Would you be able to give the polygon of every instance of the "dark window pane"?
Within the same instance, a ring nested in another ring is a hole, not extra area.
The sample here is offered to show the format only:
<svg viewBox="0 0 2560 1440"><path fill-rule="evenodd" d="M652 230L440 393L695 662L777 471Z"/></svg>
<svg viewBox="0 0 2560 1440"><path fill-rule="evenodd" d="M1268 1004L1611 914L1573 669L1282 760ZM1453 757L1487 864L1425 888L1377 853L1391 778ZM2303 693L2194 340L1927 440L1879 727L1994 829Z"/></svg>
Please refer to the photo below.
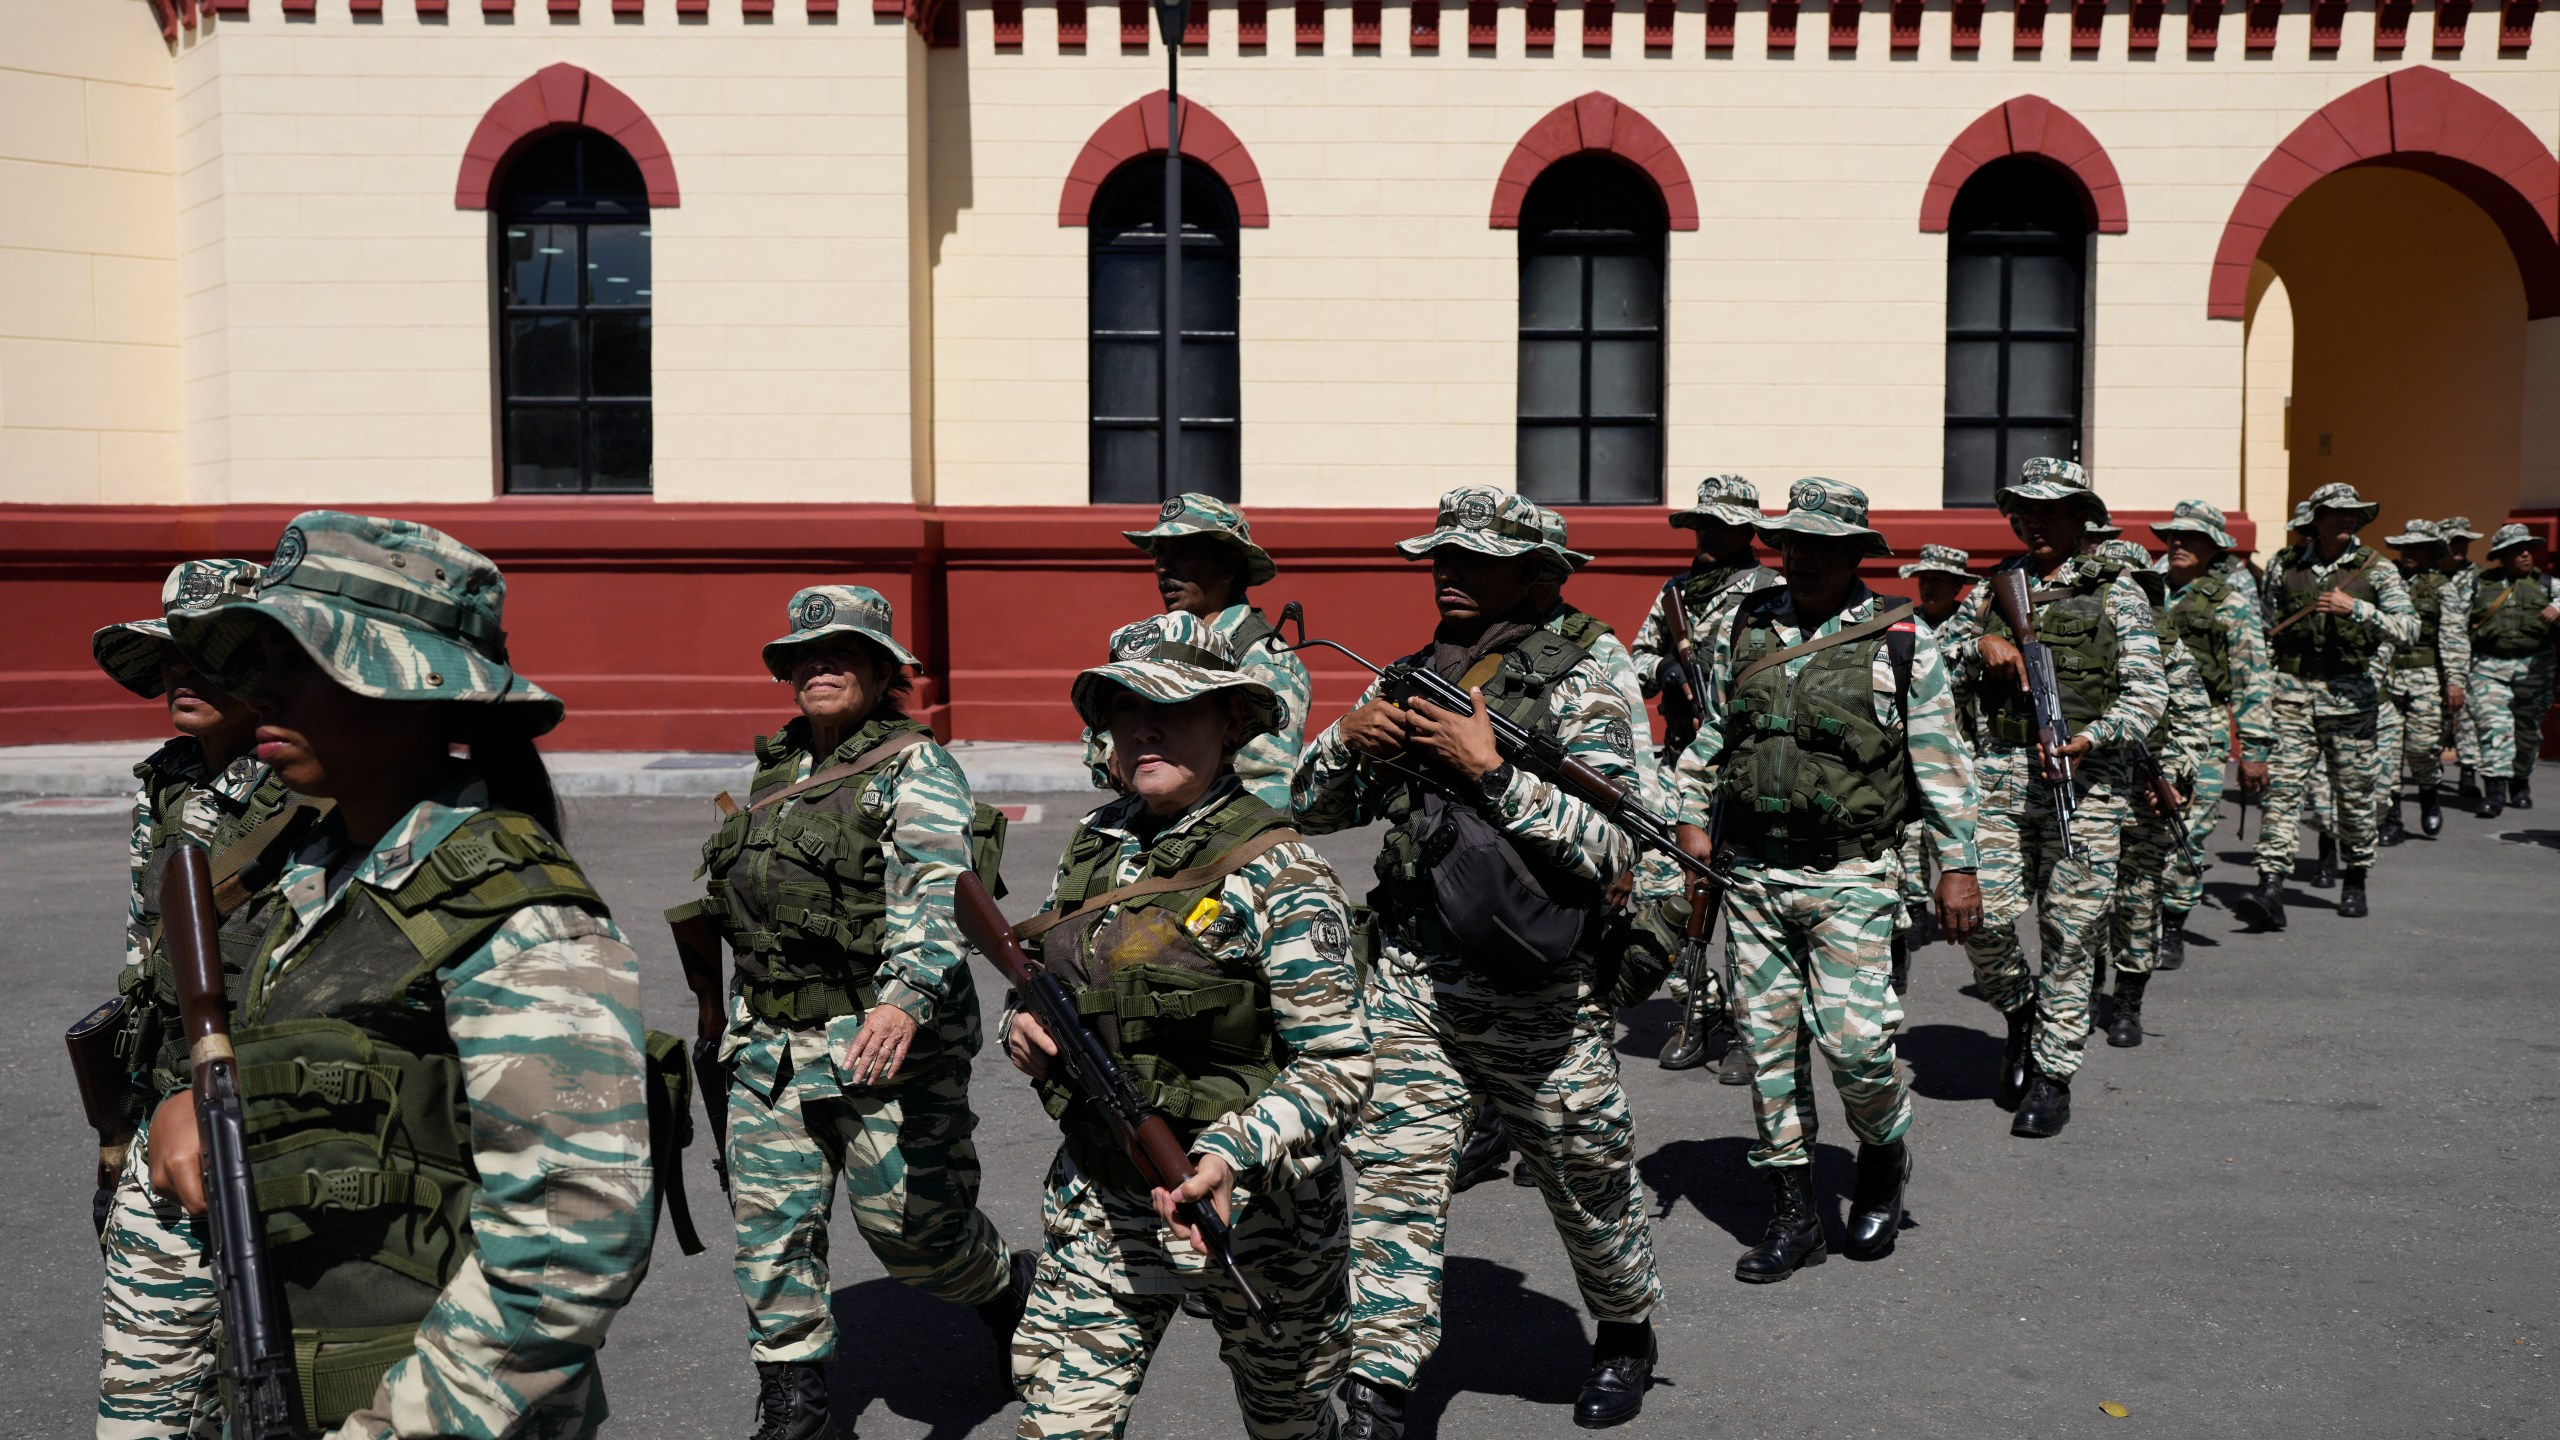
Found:
<svg viewBox="0 0 2560 1440"><path fill-rule="evenodd" d="M2014 330L2078 330L2081 318L2081 291L2077 264L2063 255L2024 253L2011 259L2010 328Z"/></svg>
<svg viewBox="0 0 2560 1440"><path fill-rule="evenodd" d="M1656 412L1660 394L1658 368L1660 348L1658 342L1648 339L1628 341L1595 341L1591 348L1591 413L1596 416L1652 417Z"/></svg>
<svg viewBox="0 0 2560 1440"><path fill-rule="evenodd" d="M2081 429L2087 219L2079 193L2067 174L2030 157L2010 157L1981 167L1956 196L1949 228L1945 499L1952 505L1989 501L1996 486L2013 481L2021 462L2038 454L2077 459Z"/></svg>
<svg viewBox="0 0 2560 1440"><path fill-rule="evenodd" d="M646 314L606 314L592 319L592 370L589 394L596 396L646 397L652 394L650 356L651 317Z"/></svg>
<svg viewBox="0 0 2560 1440"><path fill-rule="evenodd" d="M579 321L570 315L512 319L507 325L506 381L509 395L521 397L577 397L579 393Z"/></svg>
<svg viewBox="0 0 2560 1440"><path fill-rule="evenodd" d="M579 302L577 225L511 221L503 227L501 275L506 305L574 306Z"/></svg>
<svg viewBox="0 0 2560 1440"><path fill-rule="evenodd" d="M1192 245L1185 250L1182 278L1182 322L1186 332L1212 332L1233 333L1238 327L1237 263L1233 252L1222 249L1205 251ZM1155 284L1160 288L1161 263Z"/></svg>
<svg viewBox="0 0 2560 1440"><path fill-rule="evenodd" d="M1520 350L1519 413L1523 416L1550 417L1574 417L1581 414L1581 366L1582 342L1575 340L1522 340Z"/></svg>
<svg viewBox="0 0 2560 1440"><path fill-rule="evenodd" d="M1090 386L1094 417L1153 419L1160 414L1160 366L1157 343L1145 340L1095 340L1091 347L1093 369Z"/></svg>
<svg viewBox="0 0 2560 1440"><path fill-rule="evenodd" d="M641 225L595 224L588 228L586 271L589 283L588 299L590 304L620 306L647 303L650 281L648 227Z"/></svg>
<svg viewBox="0 0 2560 1440"><path fill-rule="evenodd" d="M1161 257L1146 251L1115 249L1100 250L1094 257L1090 311L1091 326L1098 330L1154 332L1160 325Z"/></svg>
<svg viewBox="0 0 2560 1440"><path fill-rule="evenodd" d="M1092 432L1092 498L1095 503L1156 503L1161 497L1156 482L1159 436L1153 427L1126 429L1096 426Z"/></svg>
<svg viewBox="0 0 2560 1440"><path fill-rule="evenodd" d="M1582 322L1581 276L1584 257L1565 254L1530 255L1523 264L1521 282L1521 328L1526 329L1578 329Z"/></svg>
<svg viewBox="0 0 2560 1440"><path fill-rule="evenodd" d="M1182 374L1178 403L1185 422L1197 420L1233 421L1239 393L1239 351L1234 341L1186 343L1180 351Z"/></svg>
<svg viewBox="0 0 2560 1440"><path fill-rule="evenodd" d="M1987 505L1993 503L2000 474L1998 429L1991 427L1961 427L1950 425L1945 432L1945 502L1950 505Z"/></svg>
<svg viewBox="0 0 2560 1440"><path fill-rule="evenodd" d="M2075 369L2078 341L2019 340L2010 343L2007 415L2042 418L2076 414L2078 398Z"/></svg>
<svg viewBox="0 0 2560 1440"><path fill-rule="evenodd" d="M647 406L598 406L590 410L589 489L603 491L643 492L650 488L652 457L652 416Z"/></svg>
<svg viewBox="0 0 2560 1440"><path fill-rule="evenodd" d="M1185 429L1175 477L1159 481L1158 435L1151 428L1125 428L1114 420L1153 420L1161 411L1158 338L1162 312L1164 216L1162 159L1155 157L1131 162L1115 172L1098 193L1090 216L1088 290L1091 497L1097 502L1155 502L1171 489L1195 489L1233 500L1240 492L1238 301L1239 268L1235 211L1223 181L1196 160L1183 166L1181 272L1181 412L1189 422L1220 422L1217 429Z"/></svg>
<svg viewBox="0 0 2560 1440"><path fill-rule="evenodd" d="M1193 490L1215 493L1215 479L1240 474L1240 447L1238 430L1232 426L1204 429L1186 427L1181 434L1177 462L1179 471L1170 490L1176 493Z"/></svg>
<svg viewBox="0 0 2560 1440"><path fill-rule="evenodd" d="M1586 498L1590 503L1652 503L1661 497L1661 473L1658 427L1648 426L1598 426L1591 431L1589 492Z"/></svg>
<svg viewBox="0 0 2560 1440"><path fill-rule="evenodd" d="M2078 457L2078 429L2076 425L2028 425L2009 427L2004 458L2003 483L2014 480L2024 462L2031 457L2046 456L2069 460Z"/></svg>
<svg viewBox="0 0 2560 1440"><path fill-rule="evenodd" d="M575 407L516 408L509 413L507 428L507 489L519 492L573 492L581 488L579 413Z"/></svg>
<svg viewBox="0 0 2560 1440"><path fill-rule="evenodd" d="M1946 413L1951 416L1971 416L1994 418L1998 416L1998 368L2001 345L1996 341L1948 341L1946 347Z"/></svg>
<svg viewBox="0 0 2560 1440"><path fill-rule="evenodd" d="M1580 482L1582 429L1572 426L1522 426L1518 433L1518 492L1540 502L1578 503L1582 497Z"/></svg>
<svg viewBox="0 0 2560 1440"><path fill-rule="evenodd" d="M1951 330L1997 330L2000 326L2001 259L1998 255L1960 254L1949 257L1947 328Z"/></svg>
<svg viewBox="0 0 2560 1440"><path fill-rule="evenodd" d="M1592 259L1592 323L1595 328L1651 328L1660 321L1661 276L1651 257L1634 255L1599 255Z"/></svg>

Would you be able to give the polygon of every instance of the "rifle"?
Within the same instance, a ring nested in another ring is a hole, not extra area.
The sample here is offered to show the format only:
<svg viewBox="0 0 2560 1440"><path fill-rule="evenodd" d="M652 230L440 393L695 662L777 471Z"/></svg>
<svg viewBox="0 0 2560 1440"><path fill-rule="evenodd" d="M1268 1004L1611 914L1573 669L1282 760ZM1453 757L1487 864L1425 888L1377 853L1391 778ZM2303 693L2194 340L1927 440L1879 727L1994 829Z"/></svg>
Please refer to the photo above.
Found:
<svg viewBox="0 0 2560 1440"><path fill-rule="evenodd" d="M1710 878L1713 869L1678 846L1672 826L1643 806L1635 792L1569 754L1558 737L1531 732L1499 714L1486 714L1501 756L1580 799L1642 848L1664 854L1694 878ZM1406 708L1419 698L1458 716L1473 715L1475 707L1465 690L1425 666L1413 666L1394 677L1336 641L1306 639L1301 602L1291 601L1283 607L1279 625L1296 624L1297 641L1283 645L1279 627L1258 642L1285 653L1316 647L1333 649L1388 682L1383 693L1390 702ZM1408 764L1381 762L1439 790L1445 783Z"/></svg>
<svg viewBox="0 0 2560 1440"><path fill-rule="evenodd" d="M97 1137L96 1194L93 1203L93 1225L102 1237L144 1098L118 1045L126 1032L131 1003L129 996L115 995L71 1025L65 1037L84 1114Z"/></svg>
<svg viewBox="0 0 2560 1440"><path fill-rule="evenodd" d="M1709 941L1722 910L1730 874L1725 845L1725 803L1720 793L1711 803L1708 829L1712 859L1708 877L1691 879L1689 888L1690 910L1684 929L1679 963L1689 979L1692 1023L1738 1025L1738 990L1730 961L1720 976ZM1709 999L1709 990L1718 992Z"/></svg>
<svg viewBox="0 0 2560 1440"><path fill-rule="evenodd" d="M1662 765L1674 765L1696 737L1702 721L1706 689L1705 671L1696 654L1678 579L1665 583L1656 607L1671 664L1664 670L1665 742L1657 758ZM1675 694L1680 698L1683 713L1675 718L1670 702Z"/></svg>
<svg viewBox="0 0 2560 1440"><path fill-rule="evenodd" d="M717 930L696 902L666 912L685 982L697 1005L697 1032L689 1051L711 1141L711 1165L725 1196L731 1185L725 1161L725 1136L731 1068L717 1057L725 1025L722 949Z"/></svg>
<svg viewBox="0 0 2560 1440"><path fill-rule="evenodd" d="M2124 748L2130 763L2132 780L2136 790L2147 793L2162 822L2172 833L2182 858L2191 863L2198 862L2197 848L2183 814L2184 799L2166 776L2155 754L2145 741L2137 739L2126 743Z"/></svg>
<svg viewBox="0 0 2560 1440"><path fill-rule="evenodd" d="M1100 1113L1120 1147L1148 1186L1173 1191L1191 1178L1195 1168L1163 1115L1145 1102L1135 1084L1086 1023L1061 981L1024 951L987 888L974 873L963 872L955 887L955 913L961 933L1006 976L1026 1010L1036 1017L1058 1047L1051 1066L1079 1103ZM1283 1334L1234 1256L1231 1228L1210 1203L1186 1202L1176 1212L1183 1223L1195 1227L1204 1249L1238 1288L1249 1312L1273 1341Z"/></svg>
<svg viewBox="0 0 2560 1440"><path fill-rule="evenodd" d="M293 1440L301 1433L293 1417L299 1386L288 1321L269 1254L266 1221L258 1205L228 1017L229 1004L216 937L216 909L207 851L191 841L176 847L163 882L164 941L173 961L190 1064L202 1164L207 1265L219 1297L232 1440Z"/></svg>
<svg viewBox="0 0 2560 1440"><path fill-rule="evenodd" d="M2051 771L2050 791L2064 859L2076 858L2079 848L2071 835L2076 811L2075 762L2058 752L2071 737L2061 706L2059 685L2050 648L2037 639L2029 596L2029 579L2023 568L2013 567L1996 572L1992 578L1993 599L2015 635L2028 674L2028 697L2037 734L2038 759Z"/></svg>

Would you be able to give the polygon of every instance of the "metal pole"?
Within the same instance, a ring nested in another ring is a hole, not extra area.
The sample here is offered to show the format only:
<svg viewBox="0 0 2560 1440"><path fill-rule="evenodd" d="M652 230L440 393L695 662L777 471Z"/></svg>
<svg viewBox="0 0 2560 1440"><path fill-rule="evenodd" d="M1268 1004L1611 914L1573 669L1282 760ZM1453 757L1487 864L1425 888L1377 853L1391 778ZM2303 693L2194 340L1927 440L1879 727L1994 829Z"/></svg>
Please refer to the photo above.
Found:
<svg viewBox="0 0 2560 1440"><path fill-rule="evenodd" d="M1190 0L1157 0L1156 9L1168 52L1167 134L1163 195L1164 239L1160 318L1160 498L1168 498L1183 491L1178 463L1180 433L1181 259L1182 230L1180 124L1178 61Z"/></svg>

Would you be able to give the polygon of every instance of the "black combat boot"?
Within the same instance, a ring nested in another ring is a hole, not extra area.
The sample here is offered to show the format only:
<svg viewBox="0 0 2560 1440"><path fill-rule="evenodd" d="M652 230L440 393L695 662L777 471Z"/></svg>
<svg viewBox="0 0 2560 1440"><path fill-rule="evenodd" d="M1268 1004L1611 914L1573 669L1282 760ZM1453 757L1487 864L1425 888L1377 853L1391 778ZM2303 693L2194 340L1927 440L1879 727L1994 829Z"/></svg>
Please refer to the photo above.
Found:
<svg viewBox="0 0 2560 1440"><path fill-rule="evenodd" d="M750 1440L826 1440L831 1434L828 1391L823 1364L816 1362L759 1362L758 1426Z"/></svg>
<svg viewBox="0 0 2560 1440"><path fill-rule="evenodd" d="M2401 798L2395 795L2389 808L2385 813L2378 837L2378 843L2383 846L2398 846L2409 837L2405 825Z"/></svg>
<svg viewBox="0 0 2560 1440"><path fill-rule="evenodd" d="M2342 918L2366 918L2370 912L2367 891L2367 870L2363 867L2349 867L2344 872L2344 881L2336 913Z"/></svg>
<svg viewBox="0 0 2560 1440"><path fill-rule="evenodd" d="M2317 858L2311 884L2313 888L2325 889L2335 887L2339 882L2339 851L2335 836L2324 834L2319 837Z"/></svg>
<svg viewBox="0 0 2560 1440"><path fill-rule="evenodd" d="M1874 1260L1889 1254L1895 1246L1904 1213L1904 1195L1913 1167L1906 1140L1899 1140L1885 1145L1861 1145L1857 1155L1855 1184L1849 1206L1843 1253L1853 1259Z"/></svg>
<svg viewBox="0 0 2560 1440"><path fill-rule="evenodd" d="M1017 1249L1010 1254L1008 1265L1008 1282L1006 1290L998 1296L975 1307L975 1312L995 1341L1000 1379L1011 1389L1011 1350L1013 1338L1033 1289L1040 1253L1029 1249Z"/></svg>
<svg viewBox="0 0 2560 1440"><path fill-rule="evenodd" d="M2455 797L2459 803L2475 804L2481 800L2483 792L2479 784L2476 767L2466 764L2459 767L2459 780Z"/></svg>
<svg viewBox="0 0 2560 1440"><path fill-rule="evenodd" d="M1748 1044L1737 1026L1727 1030L1728 1044L1719 1064L1717 1079L1721 1085L1738 1086L1752 1083L1754 1076L1754 1063Z"/></svg>
<svg viewBox="0 0 2560 1440"><path fill-rule="evenodd" d="M1821 1264L1827 1257L1826 1241L1812 1195L1810 1164L1773 1169L1767 1172L1774 1210L1761 1242L1737 1260L1734 1277L1746 1283L1763 1284L1785 1280L1799 1268Z"/></svg>
<svg viewBox="0 0 2560 1440"><path fill-rule="evenodd" d="M1696 1068L1705 1062L1707 1049L1707 1029L1689 1017L1676 1023L1666 1044L1657 1059L1659 1068L1676 1071Z"/></svg>
<svg viewBox="0 0 2560 1440"><path fill-rule="evenodd" d="M1343 1403L1343 1417L1338 1433L1342 1440L1402 1440L1406 1405L1410 1397L1409 1392L1400 1388L1376 1383L1356 1375L1349 1375L1340 1382L1337 1391Z"/></svg>
<svg viewBox="0 0 2560 1440"><path fill-rule="evenodd" d="M2016 1114L2011 1131L2013 1136L2021 1138L2048 1138L2061 1132L2070 1119L2070 1100L2069 1081L2038 1072Z"/></svg>
<svg viewBox="0 0 2560 1440"><path fill-rule="evenodd" d="M1600 1321L1592 1348L1592 1366L1576 1404L1573 1421L1580 1428L1595 1429L1612 1427L1632 1419L1640 1412L1658 1352L1650 1322L1627 1323Z"/></svg>
<svg viewBox="0 0 2560 1440"><path fill-rule="evenodd" d="M2533 808L2529 790L2529 778L2522 775L2510 778L2508 785L2508 807L2519 810L2529 810Z"/></svg>
<svg viewBox="0 0 2560 1440"><path fill-rule="evenodd" d="M2483 777L2483 792L2475 812L2477 818L2494 819L2501 815L2506 807L2509 799L2509 781L2504 777Z"/></svg>
<svg viewBox="0 0 2560 1440"><path fill-rule="evenodd" d="M1489 1100L1480 1104L1454 1166L1453 1191L1463 1191L1504 1174L1514 1149L1501 1116Z"/></svg>
<svg viewBox="0 0 2560 1440"><path fill-rule="evenodd" d="M1890 963L1889 982L1895 997L1907 995L1911 964L1910 949L1903 934L1897 933L1890 942Z"/></svg>
<svg viewBox="0 0 2560 1440"><path fill-rule="evenodd" d="M2112 1011L2107 1033L2107 1042L2111 1047L2128 1048L2142 1045L2144 1035L2141 1020L2143 998L2150 976L2146 973L2118 971L2116 975Z"/></svg>
<svg viewBox="0 0 2560 1440"><path fill-rule="evenodd" d="M2161 914L2156 970L2169 971L2181 968L2185 960L2185 941L2184 928L2188 911L2164 908Z"/></svg>
<svg viewBox="0 0 2560 1440"><path fill-rule="evenodd" d="M2031 1001L2014 1012L2006 1012L2007 1032L1999 1076L1995 1084L1994 1104L2005 1111L2015 1109L2023 1097L2031 1070L2030 1055L2035 1007Z"/></svg>
<svg viewBox="0 0 2560 1440"><path fill-rule="evenodd" d="M2430 785L2423 788L2419 796L2420 829L2423 834L2431 839L2439 837L2443 823L2439 786Z"/></svg>
<svg viewBox="0 0 2560 1440"><path fill-rule="evenodd" d="M2286 928L2286 920L2281 877L2270 872L2261 874L2257 888L2234 897L2231 903L2232 912L2246 924L2265 931L2280 931Z"/></svg>

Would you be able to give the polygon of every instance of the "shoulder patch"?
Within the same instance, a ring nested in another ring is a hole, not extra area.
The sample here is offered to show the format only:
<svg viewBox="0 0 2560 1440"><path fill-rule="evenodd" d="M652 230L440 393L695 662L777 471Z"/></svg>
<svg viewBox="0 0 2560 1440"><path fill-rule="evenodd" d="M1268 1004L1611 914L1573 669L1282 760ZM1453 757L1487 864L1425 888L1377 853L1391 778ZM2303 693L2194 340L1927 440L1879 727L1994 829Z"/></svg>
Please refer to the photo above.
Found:
<svg viewBox="0 0 2560 1440"><path fill-rule="evenodd" d="M1350 950L1350 938L1347 925L1339 913L1328 910L1316 915L1311 923L1311 938L1319 954L1328 961L1340 961L1348 957Z"/></svg>
<svg viewBox="0 0 2560 1440"><path fill-rule="evenodd" d="M1605 723L1603 731L1606 742L1612 752L1623 758L1631 758L1634 753L1631 725L1626 718L1612 718Z"/></svg>

